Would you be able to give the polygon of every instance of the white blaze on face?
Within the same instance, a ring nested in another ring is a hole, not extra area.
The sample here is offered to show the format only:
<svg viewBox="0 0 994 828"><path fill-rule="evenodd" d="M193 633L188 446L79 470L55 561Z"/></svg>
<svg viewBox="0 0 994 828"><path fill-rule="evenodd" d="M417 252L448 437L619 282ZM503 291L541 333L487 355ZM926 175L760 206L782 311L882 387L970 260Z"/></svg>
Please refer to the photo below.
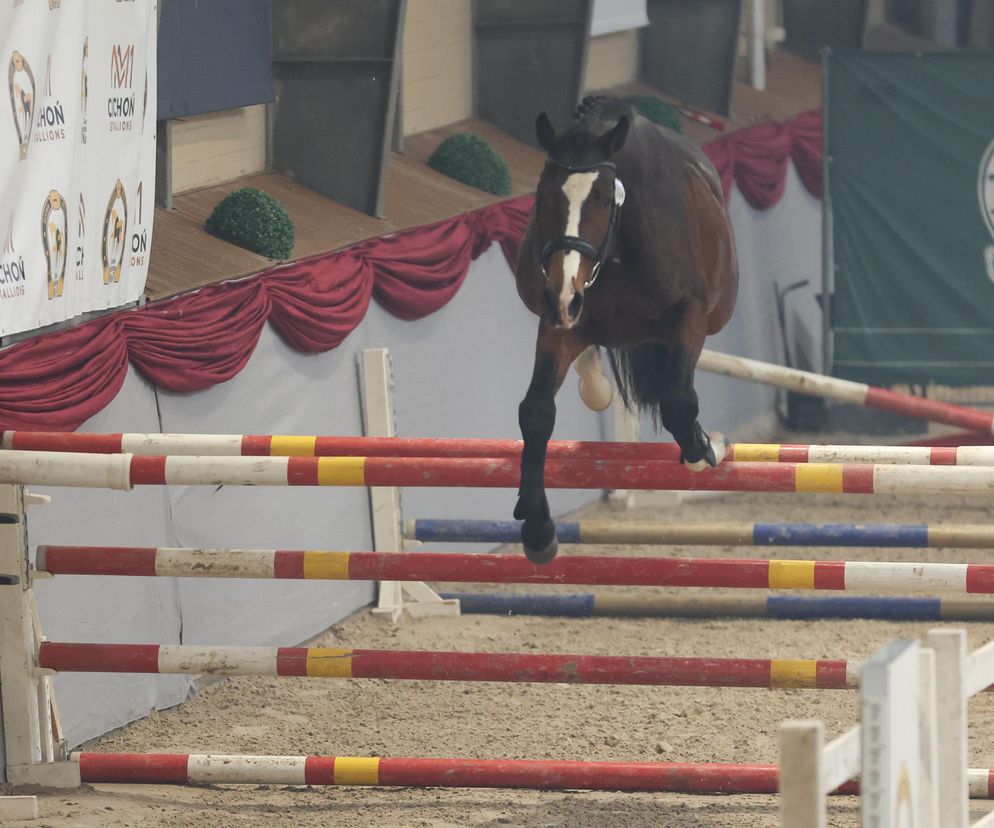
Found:
<svg viewBox="0 0 994 828"><path fill-rule="evenodd" d="M571 173L562 185L562 189L567 199L568 210L565 236L578 237L582 208L599 174L598 172ZM563 265L564 277L560 297L562 308L568 306L573 297L575 280L579 272L581 257L579 253L571 250L565 253Z"/></svg>

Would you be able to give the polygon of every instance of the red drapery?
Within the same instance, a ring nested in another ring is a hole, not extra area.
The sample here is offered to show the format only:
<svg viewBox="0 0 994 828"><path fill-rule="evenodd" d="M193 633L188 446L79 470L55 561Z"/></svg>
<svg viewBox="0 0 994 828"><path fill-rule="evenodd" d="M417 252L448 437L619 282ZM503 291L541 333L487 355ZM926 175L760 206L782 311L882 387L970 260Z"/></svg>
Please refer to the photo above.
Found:
<svg viewBox="0 0 994 828"><path fill-rule="evenodd" d="M816 110L801 114L790 121L765 123L727 134L703 148L720 174L726 199L731 191L733 183L737 184L748 204L756 210L768 209L779 201L783 194L789 161L793 161L799 176L806 189L815 197L820 198L822 193L821 113Z"/></svg>
<svg viewBox="0 0 994 828"><path fill-rule="evenodd" d="M297 351L321 352L338 346L363 319L371 297L396 317L412 321L439 310L457 293L472 262L496 240L513 266L533 198L525 195L445 221L361 242L347 249L279 266L241 281L219 284L138 310L122 312L60 332L36 338L0 352L0 429L73 430L108 404L122 386L129 362L154 385L172 391L197 391L232 378L247 364L267 320ZM821 194L820 113L809 111L786 123L766 123L724 136L704 148L718 170L727 196L735 182L752 208L765 209L778 202L783 193L788 165L792 159L804 186L818 198Z"/></svg>

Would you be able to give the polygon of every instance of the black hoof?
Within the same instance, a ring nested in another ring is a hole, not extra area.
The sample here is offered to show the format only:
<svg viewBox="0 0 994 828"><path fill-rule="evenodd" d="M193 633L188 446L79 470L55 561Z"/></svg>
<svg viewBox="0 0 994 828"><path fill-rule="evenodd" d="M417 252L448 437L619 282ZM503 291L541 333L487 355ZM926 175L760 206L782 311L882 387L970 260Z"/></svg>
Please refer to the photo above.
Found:
<svg viewBox="0 0 994 828"><path fill-rule="evenodd" d="M526 522L522 527L521 537L526 557L532 564L543 564L551 562L556 556L558 551L558 541L556 536L555 523L551 520L545 520L537 525Z"/></svg>
<svg viewBox="0 0 994 828"><path fill-rule="evenodd" d="M695 444L691 449L687 450L681 449L680 458L680 462L684 464L689 464L698 463L703 460L712 468L718 466L718 460L709 437L698 424L695 440Z"/></svg>

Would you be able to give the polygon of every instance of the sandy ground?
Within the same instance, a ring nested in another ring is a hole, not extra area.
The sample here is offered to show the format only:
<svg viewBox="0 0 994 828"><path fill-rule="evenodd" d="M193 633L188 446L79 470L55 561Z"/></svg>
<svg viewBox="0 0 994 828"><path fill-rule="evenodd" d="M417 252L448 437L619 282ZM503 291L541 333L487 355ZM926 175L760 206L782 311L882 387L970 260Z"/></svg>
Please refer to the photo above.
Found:
<svg viewBox="0 0 994 828"><path fill-rule="evenodd" d="M354 680L234 678L206 689L195 700L137 723L89 747L97 751L216 752L500 758L701 761L774 763L777 759L777 726L788 717L825 720L829 739L857 722L856 693L840 691L437 683ZM482 826L728 828L768 828L779 825L775 798L754 796L701 796L488 790L241 787L170 787L97 785L71 794L45 792L40 801L43 819L25 826L392 826ZM331 629L321 641L355 647L621 654L862 659L893 637L921 637L932 624L853 621L794 622L757 620L563 619L471 616L389 624L362 612ZM613 514L620 520L759 520L988 522L993 511L985 501L956 498L905 499L811 495L702 497L674 505L670 495L644 495L635 509L621 513L602 503L585 516ZM772 550L775 556L878 560L986 561L992 553L973 550L895 550ZM994 698L989 694L971 703L971 766L994 766ZM620 549L624 553L764 557L755 549L651 548ZM858 806L853 799L836 798L830 806L830 826L852 828L859 825ZM971 649L994 637L994 624L967 625ZM984 803L974 803L974 819L988 810ZM616 548L584 549L590 553L620 552Z"/></svg>

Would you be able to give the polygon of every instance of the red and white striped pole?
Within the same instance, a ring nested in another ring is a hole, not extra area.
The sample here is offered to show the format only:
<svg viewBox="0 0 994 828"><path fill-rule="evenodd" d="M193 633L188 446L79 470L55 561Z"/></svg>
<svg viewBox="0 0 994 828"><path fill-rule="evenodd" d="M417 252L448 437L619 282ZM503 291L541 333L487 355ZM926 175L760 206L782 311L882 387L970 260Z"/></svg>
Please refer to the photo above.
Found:
<svg viewBox="0 0 994 828"><path fill-rule="evenodd" d="M982 564L591 556L561 556L548 564L537 566L520 556L499 554L301 550L216 549L39 545L35 562L38 571L56 575L132 576L467 582L758 589L790 589L880 592L923 590L938 594L994 594L994 566Z"/></svg>
<svg viewBox="0 0 994 828"><path fill-rule="evenodd" d="M45 641L39 645L38 668L60 672L106 672L241 675L330 678L372 678L402 680L649 685L768 688L847 689L857 687L860 662L802 659L688 658L666 657L368 650L310 647L217 647L186 645L65 643Z"/></svg>
<svg viewBox="0 0 994 828"><path fill-rule="evenodd" d="M581 790L663 792L707 794L774 794L778 792L778 767L771 765L696 763L468 759L198 754L105 754L84 752L72 754L71 760L78 762L82 783L167 784L206 784L341 785L464 788L517 788L547 790ZM971 799L994 799L994 769L970 769L968 775ZM860 793L857 782L848 782L832 793L853 795Z"/></svg>
<svg viewBox="0 0 994 828"><path fill-rule="evenodd" d="M128 489L136 485L286 485L462 487L517 488L519 481L519 461L499 458L374 457L229 457L108 455L0 450L0 483ZM697 472L672 462L634 461L548 460L545 477L549 488L788 492L852 493L861 494L990 494L994 493L994 467L927 466L799 463L731 462Z"/></svg>
<svg viewBox="0 0 994 828"><path fill-rule="evenodd" d="M730 355L704 350L697 364L698 369L761 384L770 385L803 394L812 395L860 406L883 410L931 422L947 424L990 435L994 430L994 413L937 401L858 383Z"/></svg>
<svg viewBox="0 0 994 828"><path fill-rule="evenodd" d="M9 431L3 433L3 448L22 451L60 451L99 454L129 453L138 456L170 455L234 457L238 456L287 457L499 458L519 459L523 447L520 440L433 438L386 438L343 436L241 435L202 435L135 433L100 434ZM835 463L994 466L994 446L880 446L730 443L723 460L743 462ZM548 458L575 461L678 462L681 449L673 442L649 443L580 441L550 441L548 448Z"/></svg>

